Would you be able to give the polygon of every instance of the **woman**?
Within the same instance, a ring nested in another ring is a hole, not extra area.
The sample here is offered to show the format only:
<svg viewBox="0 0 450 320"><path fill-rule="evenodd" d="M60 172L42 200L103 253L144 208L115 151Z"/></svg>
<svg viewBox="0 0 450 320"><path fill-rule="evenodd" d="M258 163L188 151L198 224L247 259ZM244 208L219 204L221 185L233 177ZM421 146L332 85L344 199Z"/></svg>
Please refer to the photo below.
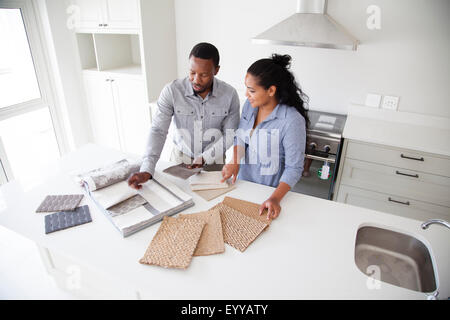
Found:
<svg viewBox="0 0 450 320"><path fill-rule="evenodd" d="M266 207L268 211L267 219L279 217L281 209L280 202L285 195L298 181L302 175L306 138L306 126L308 122L307 110L305 108L307 98L297 84L293 75L289 70L291 58L289 55L283 55L273 54L271 58L258 60L250 66L245 77L246 93L247 99L243 107L238 131L235 138L234 153L232 161L224 166L222 170L223 181L232 177L232 181L234 184L239 173L240 179L276 187L271 196L261 204L260 215Z"/></svg>

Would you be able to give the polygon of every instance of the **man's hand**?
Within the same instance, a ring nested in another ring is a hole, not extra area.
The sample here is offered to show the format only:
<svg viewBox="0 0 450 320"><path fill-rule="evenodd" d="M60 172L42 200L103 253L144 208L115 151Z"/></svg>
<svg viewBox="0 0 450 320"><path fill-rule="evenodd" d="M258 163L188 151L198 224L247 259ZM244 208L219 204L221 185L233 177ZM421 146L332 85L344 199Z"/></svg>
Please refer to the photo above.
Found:
<svg viewBox="0 0 450 320"><path fill-rule="evenodd" d="M232 177L233 177L232 182L233 185L235 183L239 170L240 166L241 165L237 164L230 163L223 166L222 171L222 178L224 178L220 181L223 182Z"/></svg>
<svg viewBox="0 0 450 320"><path fill-rule="evenodd" d="M145 183L146 182L152 178L151 174L147 172L140 172L133 174L128 180L128 185L133 188L138 190L142 188L141 184Z"/></svg>
<svg viewBox="0 0 450 320"><path fill-rule="evenodd" d="M199 168L203 167L203 166L205 162L203 158L204 157L200 157L196 158L193 162L193 164L189 165L187 165L187 168L190 169Z"/></svg>

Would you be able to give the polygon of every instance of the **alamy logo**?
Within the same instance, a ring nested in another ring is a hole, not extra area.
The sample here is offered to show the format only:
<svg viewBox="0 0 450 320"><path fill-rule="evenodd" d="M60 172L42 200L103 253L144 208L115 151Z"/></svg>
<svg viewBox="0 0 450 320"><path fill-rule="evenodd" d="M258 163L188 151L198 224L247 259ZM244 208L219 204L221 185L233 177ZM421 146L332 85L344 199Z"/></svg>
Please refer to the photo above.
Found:
<svg viewBox="0 0 450 320"><path fill-rule="evenodd" d="M366 13L371 15L367 18L366 25L369 30L380 30L381 28L381 10L379 6L375 5L371 5L367 7L366 12Z"/></svg>
<svg viewBox="0 0 450 320"><path fill-rule="evenodd" d="M69 15L66 22L66 25L69 30L72 30L78 26L80 19L80 7L76 5L71 5L67 7L66 12Z"/></svg>
<svg viewBox="0 0 450 320"><path fill-rule="evenodd" d="M224 150L238 140L247 145L244 157L240 161L241 164L258 164L261 166L260 175L274 175L279 171L280 161L280 129L269 129L247 130L239 129L235 130L231 129L227 129L224 137L219 129L211 128L203 131L201 121L194 121L193 137L187 129L175 129L175 139L176 143L184 155L183 160L186 164L190 163L191 158L195 159L201 156L214 159L215 163L221 164L225 163L224 154Z"/></svg>
<svg viewBox="0 0 450 320"><path fill-rule="evenodd" d="M71 265L66 269L66 273L70 275L66 278L66 288L69 290L76 290L81 289L81 270L79 266L77 265Z"/></svg>
<svg viewBox="0 0 450 320"><path fill-rule="evenodd" d="M375 265L371 265L367 267L366 272L369 276L366 283L368 289L371 290L375 290L381 289L381 271L379 266Z"/></svg>

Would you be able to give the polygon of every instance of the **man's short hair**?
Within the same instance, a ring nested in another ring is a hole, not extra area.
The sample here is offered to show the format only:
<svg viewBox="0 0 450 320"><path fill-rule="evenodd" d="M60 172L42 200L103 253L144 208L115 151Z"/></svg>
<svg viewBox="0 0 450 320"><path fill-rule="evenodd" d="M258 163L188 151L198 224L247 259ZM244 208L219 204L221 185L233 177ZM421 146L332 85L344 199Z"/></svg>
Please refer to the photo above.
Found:
<svg viewBox="0 0 450 320"><path fill-rule="evenodd" d="M213 62L215 67L219 66L219 58L220 60L218 49L213 45L209 43L203 42L199 43L193 47L189 55L189 59L192 56L203 59L211 59Z"/></svg>

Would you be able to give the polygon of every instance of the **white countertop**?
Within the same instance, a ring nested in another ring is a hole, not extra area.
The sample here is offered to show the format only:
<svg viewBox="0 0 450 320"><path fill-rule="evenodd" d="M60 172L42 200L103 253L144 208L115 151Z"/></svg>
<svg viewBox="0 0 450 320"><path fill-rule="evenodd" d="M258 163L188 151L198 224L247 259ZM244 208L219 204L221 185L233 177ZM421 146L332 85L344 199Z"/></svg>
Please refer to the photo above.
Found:
<svg viewBox="0 0 450 320"><path fill-rule="evenodd" d="M348 110L348 114L343 134L344 138L373 143L425 152L450 157L450 119L403 112L379 109L356 105L351 105Z"/></svg>
<svg viewBox="0 0 450 320"><path fill-rule="evenodd" d="M227 245L224 254L194 257L188 270L166 269L154 266L143 265L138 262L159 227L158 223L124 239L103 214L85 197L82 203L90 206L93 222L46 235L44 231L44 215L34 212L46 194L81 193L80 189L67 172L88 170L121 159L124 155L116 151L87 145L75 153L63 158L56 174L40 187L29 191L23 191L20 185L13 182L0 187L0 224L25 236L43 246L61 253L76 261L139 290L143 298L162 299L425 299L425 294L382 283L380 289L369 289L366 283L368 279L356 266L354 260L354 248L357 229L363 225L374 225L413 235L427 245L435 262L440 299L450 296L450 233L448 229L435 225L426 230L421 230L419 221L290 192L283 198L281 215L250 246L243 254ZM263 202L272 192L274 188L238 180L237 188L226 195L258 203ZM190 213L205 210L222 201L223 196L208 202L193 194L195 205L183 213ZM192 194L186 181L170 177L180 187ZM157 169L165 168L169 163L159 163Z"/></svg>

